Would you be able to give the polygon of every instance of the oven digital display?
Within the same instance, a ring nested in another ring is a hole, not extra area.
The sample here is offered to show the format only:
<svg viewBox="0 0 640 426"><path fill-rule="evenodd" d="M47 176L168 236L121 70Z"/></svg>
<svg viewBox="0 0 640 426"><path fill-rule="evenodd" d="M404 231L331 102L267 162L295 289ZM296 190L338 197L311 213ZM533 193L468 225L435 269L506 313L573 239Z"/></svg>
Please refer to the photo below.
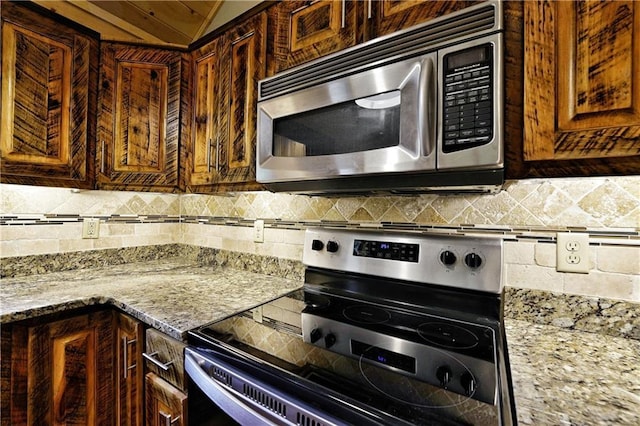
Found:
<svg viewBox="0 0 640 426"><path fill-rule="evenodd" d="M351 351L353 355L360 356L366 359L371 360L384 365L400 369L413 374L416 374L416 362L415 358L405 355L397 353L381 348L363 343L356 340L351 340Z"/></svg>
<svg viewBox="0 0 640 426"><path fill-rule="evenodd" d="M354 239L353 255L359 257L365 257L412 262L417 263L419 256L419 244L413 244L366 240L362 240Z"/></svg>

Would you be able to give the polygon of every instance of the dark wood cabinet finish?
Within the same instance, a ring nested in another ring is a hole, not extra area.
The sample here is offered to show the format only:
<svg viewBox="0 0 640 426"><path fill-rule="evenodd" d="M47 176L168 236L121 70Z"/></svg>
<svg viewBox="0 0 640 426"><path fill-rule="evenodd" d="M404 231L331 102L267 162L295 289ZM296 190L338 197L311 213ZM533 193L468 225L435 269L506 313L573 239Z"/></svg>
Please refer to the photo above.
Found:
<svg viewBox="0 0 640 426"><path fill-rule="evenodd" d="M257 111L257 82L265 76L267 13L261 13L240 23L217 38L193 53L192 67L194 76L191 91L192 95L191 138L186 154L186 185L192 192L205 192L234 190L253 190L262 188L255 181L255 162Z"/></svg>
<svg viewBox="0 0 640 426"><path fill-rule="evenodd" d="M90 188L94 185L95 120L99 55L99 38L97 34L80 30L57 21L33 8L15 2L2 2L2 94L0 160L0 179L4 183Z"/></svg>
<svg viewBox="0 0 640 426"><path fill-rule="evenodd" d="M168 425L177 426L185 426L188 424L187 417L187 396L182 392L164 380L153 373L147 373L145 377L145 413L146 426L164 426Z"/></svg>
<svg viewBox="0 0 640 426"><path fill-rule="evenodd" d="M178 189L178 147L180 138L181 52L172 50L107 43L103 43L101 50L102 61L99 98L97 163L98 171L97 183L99 188L173 192Z"/></svg>
<svg viewBox="0 0 640 426"><path fill-rule="evenodd" d="M156 374L179 389L186 391L187 387L184 375L184 352L185 344L169 337L158 331L153 329L147 329L145 341L146 353L152 356L160 363L168 365L168 369L166 371L158 367L153 362L146 362L146 366L147 370Z"/></svg>
<svg viewBox="0 0 640 426"><path fill-rule="evenodd" d="M339 51L363 41L362 33L358 34L357 15L356 10L358 2L352 0L338 1L329 0L307 1L281 1L269 10L273 22L275 35L273 53L273 63L269 64L269 75L273 74L328 54Z"/></svg>
<svg viewBox="0 0 640 426"><path fill-rule="evenodd" d="M371 20L369 24L370 30L370 38L378 37L392 33L427 21L465 8L480 2L478 1L459 1L405 0L381 0L377 1L371 1L367 11L367 18Z"/></svg>
<svg viewBox="0 0 640 426"><path fill-rule="evenodd" d="M113 327L111 311L102 311L33 326L4 325L2 332L2 425L26 424L31 425L60 424L113 425L114 402L113 395Z"/></svg>
<svg viewBox="0 0 640 426"><path fill-rule="evenodd" d="M581 176L640 173L640 69L637 65L637 59L640 55L640 5L632 1L602 2L592 1L570 2L551 2L533 1L523 3L524 63L523 87L524 99L524 140L521 147L510 142L509 177Z"/></svg>
<svg viewBox="0 0 640 426"><path fill-rule="evenodd" d="M116 425L143 426L144 410L143 402L144 375L144 363L142 357L144 346L144 327L142 323L126 315L114 312L115 336L114 348L115 352L116 380L115 384L116 421Z"/></svg>

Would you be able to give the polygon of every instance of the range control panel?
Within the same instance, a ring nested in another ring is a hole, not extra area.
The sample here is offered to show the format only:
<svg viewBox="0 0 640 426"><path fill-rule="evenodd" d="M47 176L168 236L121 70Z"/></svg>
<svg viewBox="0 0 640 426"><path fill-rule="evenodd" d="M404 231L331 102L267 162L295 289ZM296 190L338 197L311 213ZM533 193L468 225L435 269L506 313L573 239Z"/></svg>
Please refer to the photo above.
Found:
<svg viewBox="0 0 640 426"><path fill-rule="evenodd" d="M311 228L306 231L303 261L304 265L337 271L352 272L389 278L497 293L501 293L503 286L502 278L503 244L501 239L492 238L440 235L394 231L334 229L330 228Z"/></svg>
<svg viewBox="0 0 640 426"><path fill-rule="evenodd" d="M399 243L395 242L354 239L353 255L356 256L367 257L383 259L394 260L409 262L418 262L419 248L418 244Z"/></svg>

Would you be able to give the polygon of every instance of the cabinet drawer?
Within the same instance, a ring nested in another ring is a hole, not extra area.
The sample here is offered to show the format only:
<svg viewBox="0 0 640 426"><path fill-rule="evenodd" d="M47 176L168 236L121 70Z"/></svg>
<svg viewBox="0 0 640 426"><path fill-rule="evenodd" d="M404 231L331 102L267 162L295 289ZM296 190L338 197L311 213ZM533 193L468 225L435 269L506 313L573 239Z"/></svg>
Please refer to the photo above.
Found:
<svg viewBox="0 0 640 426"><path fill-rule="evenodd" d="M147 370L155 373L178 388L186 391L184 376L184 352L185 344L169 337L164 334L153 329L146 329L146 342L144 357Z"/></svg>

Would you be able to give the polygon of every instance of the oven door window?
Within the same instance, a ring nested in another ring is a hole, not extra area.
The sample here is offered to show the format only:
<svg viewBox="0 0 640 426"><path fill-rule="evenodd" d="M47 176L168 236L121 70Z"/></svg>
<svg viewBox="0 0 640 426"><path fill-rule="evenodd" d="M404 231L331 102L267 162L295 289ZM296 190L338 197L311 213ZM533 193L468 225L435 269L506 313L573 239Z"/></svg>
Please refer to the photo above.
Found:
<svg viewBox="0 0 640 426"><path fill-rule="evenodd" d="M400 142L400 116L401 94L400 89L381 94L353 100L274 120L273 155L277 157L312 157L316 156L354 153L398 146Z"/></svg>

